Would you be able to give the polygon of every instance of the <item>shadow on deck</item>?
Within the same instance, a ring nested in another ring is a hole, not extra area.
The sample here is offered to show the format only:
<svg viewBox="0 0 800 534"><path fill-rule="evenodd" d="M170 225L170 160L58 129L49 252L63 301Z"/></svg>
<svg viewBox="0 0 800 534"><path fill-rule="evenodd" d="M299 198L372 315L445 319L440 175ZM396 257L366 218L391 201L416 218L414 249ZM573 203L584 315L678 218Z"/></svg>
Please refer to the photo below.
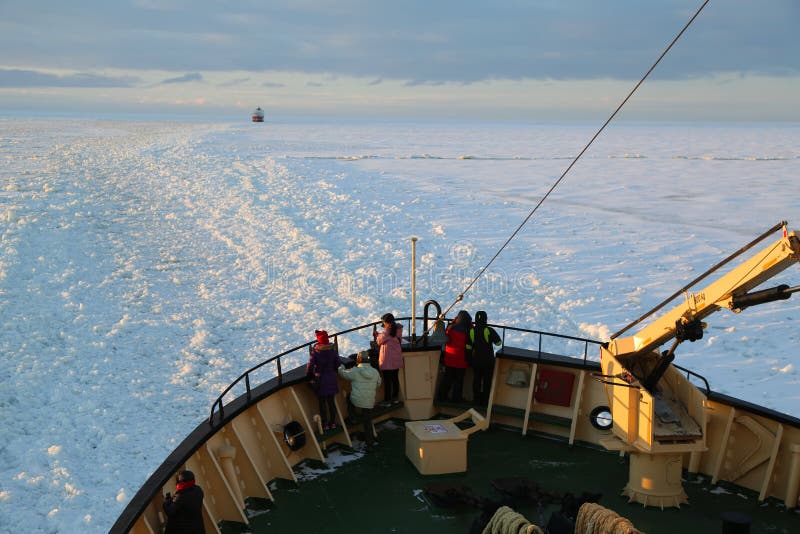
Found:
<svg viewBox="0 0 800 534"><path fill-rule="evenodd" d="M279 481L270 483L270 491L281 496L274 503L249 501L250 532L316 532L322 524L328 532L468 533L481 510L473 506L439 507L425 497L424 488L431 483L452 483L468 487L475 496L496 501L502 498L492 486L492 480L524 476L537 483L542 490L556 494L589 492L603 494L599 503L630 519L639 529L650 534L682 532L720 532L722 512L736 510L752 517L751 533L788 534L796 531L800 515L773 501L759 505L755 494L746 493L740 488L728 491L718 486L711 486L708 479L690 479L683 483L691 503L678 509L656 509L628 503L620 494L628 475L627 461L614 453L532 435L527 436L495 426L470 437L468 452L468 472L445 475L421 475L404 454L405 430L402 421L388 420L378 425L379 447L367 452L363 442L354 440L352 448L338 446L328 450L328 464L309 460L295 467L299 484ZM513 507L534 523L545 525L556 505L539 507L532 503L516 502ZM224 525L223 533L241 532L236 525Z"/></svg>

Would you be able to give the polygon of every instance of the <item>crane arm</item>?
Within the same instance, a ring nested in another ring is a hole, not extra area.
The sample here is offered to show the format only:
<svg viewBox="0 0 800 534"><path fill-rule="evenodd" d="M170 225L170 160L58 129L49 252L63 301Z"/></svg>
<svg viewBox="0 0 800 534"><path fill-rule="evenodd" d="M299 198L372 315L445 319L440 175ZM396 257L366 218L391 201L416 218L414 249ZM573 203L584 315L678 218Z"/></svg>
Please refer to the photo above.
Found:
<svg viewBox="0 0 800 534"><path fill-rule="evenodd" d="M609 351L617 357L629 358L650 352L674 338L677 344L685 339L693 341L702 337L702 330L696 332L701 320L721 309L727 308L737 312L751 305L787 298L800 288L783 286L753 293L748 292L800 260L800 240L796 232L787 232L784 225L783 236L705 288L695 293L686 293L685 300L665 313L633 335L612 340L609 344Z"/></svg>

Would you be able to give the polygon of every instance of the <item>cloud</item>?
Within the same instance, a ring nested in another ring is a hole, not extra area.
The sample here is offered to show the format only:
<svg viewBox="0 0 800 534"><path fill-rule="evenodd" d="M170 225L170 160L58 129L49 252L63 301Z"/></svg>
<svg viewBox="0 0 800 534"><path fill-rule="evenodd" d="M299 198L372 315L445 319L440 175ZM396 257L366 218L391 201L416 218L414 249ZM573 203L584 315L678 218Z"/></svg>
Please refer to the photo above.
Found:
<svg viewBox="0 0 800 534"><path fill-rule="evenodd" d="M590 0L524 2L501 0L492 3L418 0L391 3L350 0L315 2L226 3L213 0L113 2L98 11L96 2L59 2L45 0L46 10L40 2L5 2L0 27L0 65L71 66L76 69L134 69L179 72L242 71L254 72L283 71L318 76L329 74L379 79L466 83L495 79L639 79L697 7L687 0L667 0L599 2ZM763 75L790 76L798 75L796 24L800 17L800 3L795 0L771 0L768 9L750 0L729 0L708 5L653 75L659 78L680 80L724 72L758 73Z"/></svg>
<svg viewBox="0 0 800 534"><path fill-rule="evenodd" d="M323 85L322 83L318 82L311 81L307 81L305 84L306 87L310 87L315 88L322 87Z"/></svg>
<svg viewBox="0 0 800 534"><path fill-rule="evenodd" d="M135 77L116 77L100 76L88 73L78 73L66 75L57 75L34 70L12 69L0 69L0 87L13 87L17 88L28 87L69 87L92 88L107 88L114 87L118 88L133 87L141 80Z"/></svg>
<svg viewBox="0 0 800 534"><path fill-rule="evenodd" d="M368 82L367 86L376 86L381 84L382 82L383 84L383 80L382 78L378 78Z"/></svg>
<svg viewBox="0 0 800 534"><path fill-rule="evenodd" d="M187 73L187 74L177 77L166 79L160 82L161 85L168 84L185 83L199 81L203 81L203 76L198 73Z"/></svg>
<svg viewBox="0 0 800 534"><path fill-rule="evenodd" d="M224 82L218 84L218 87L233 87L241 85L246 83L251 80L249 79L251 78L240 78L236 79Z"/></svg>
<svg viewBox="0 0 800 534"><path fill-rule="evenodd" d="M447 82L443 80L432 80L420 79L411 80L407 81L404 85L408 87L421 86L442 86Z"/></svg>
<svg viewBox="0 0 800 534"><path fill-rule="evenodd" d="M281 88L285 87L285 84L273 82L265 82L261 84L263 87L272 88Z"/></svg>

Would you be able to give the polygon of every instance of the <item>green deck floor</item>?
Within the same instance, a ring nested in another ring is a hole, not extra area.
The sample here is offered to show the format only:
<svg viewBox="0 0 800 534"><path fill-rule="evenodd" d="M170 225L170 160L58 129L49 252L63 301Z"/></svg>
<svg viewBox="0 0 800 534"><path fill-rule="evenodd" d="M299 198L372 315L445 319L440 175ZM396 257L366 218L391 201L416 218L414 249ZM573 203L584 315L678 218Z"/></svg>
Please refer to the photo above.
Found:
<svg viewBox="0 0 800 534"><path fill-rule="evenodd" d="M341 449L329 451L329 463L339 465L335 470L319 462L308 462L296 467L299 484L276 480L269 485L276 502L250 502L251 525L243 532L308 533L467 533L480 511L472 506L446 509L435 506L424 497L423 489L427 484L449 482L467 485L478 496L499 500L501 496L491 487L491 480L512 477L527 477L536 481L544 491L579 494L584 491L604 494L599 503L630 519L639 529L648 534L722 533L720 514L724 511L739 511L752 517L751 533L800 534L800 514L772 501L759 504L754 494L737 488L726 490L710 486L708 481L685 480L683 484L691 503L678 509L655 509L629 503L619 494L627 480L628 464L616 454L579 446L569 447L566 443L497 428L471 435L468 446L468 473L422 477L404 454L405 433L402 423L390 421L379 426L380 445L377 450L364 453L362 443L354 441L355 450ZM554 507L541 511L533 506L518 505L514 508L535 523L546 522ZM224 525L223 533L241 532L237 525Z"/></svg>

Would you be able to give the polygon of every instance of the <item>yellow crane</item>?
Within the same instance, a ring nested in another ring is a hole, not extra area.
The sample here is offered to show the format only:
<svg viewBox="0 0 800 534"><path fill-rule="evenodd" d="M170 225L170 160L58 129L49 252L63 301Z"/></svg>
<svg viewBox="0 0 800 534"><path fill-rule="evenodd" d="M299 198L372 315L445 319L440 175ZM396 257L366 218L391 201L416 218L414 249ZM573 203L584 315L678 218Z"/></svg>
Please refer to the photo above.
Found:
<svg viewBox="0 0 800 534"><path fill-rule="evenodd" d="M786 222L781 222L758 238L707 271L664 302L615 335L601 349L602 374L598 378L606 383L613 423L613 436L601 442L607 449L630 452L631 462L629 482L623 493L631 500L647 505L678 506L687 499L680 483L684 454L701 454L706 448L706 395L691 383L690 379L672 365L676 349L682 342L701 339L706 325L702 320L718 310L727 309L737 313L750 306L788 298L800 289L783 284L772 288L752 291L793 264L800 262L800 240L796 232L788 232ZM701 290L690 293L689 288L722 268L777 231L783 232L780 237ZM661 309L682 293L684 301L660 315L635 333L624 337L620 335ZM672 340L671 348L661 352L660 347Z"/></svg>

